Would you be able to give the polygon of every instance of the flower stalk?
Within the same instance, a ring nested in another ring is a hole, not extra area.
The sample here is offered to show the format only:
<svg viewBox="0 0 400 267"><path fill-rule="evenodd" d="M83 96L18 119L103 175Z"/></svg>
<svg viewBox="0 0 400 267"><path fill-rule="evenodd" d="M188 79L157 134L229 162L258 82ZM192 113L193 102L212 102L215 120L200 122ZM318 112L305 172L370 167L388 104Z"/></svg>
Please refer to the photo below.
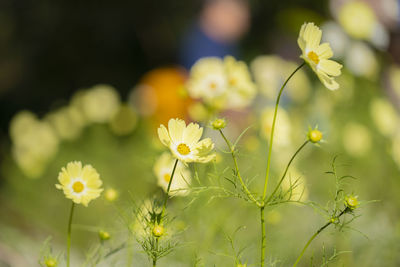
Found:
<svg viewBox="0 0 400 267"><path fill-rule="evenodd" d="M284 89L289 81L294 75L297 71L301 69L306 63L304 62L296 68L290 75L283 84L279 91L275 105L273 120L271 130L269 147L268 151L267 166L263 192L262 199L262 205L260 208L260 220L262 229L261 234L262 234L261 241L261 258L260 263L261 267L265 267L265 255L266 241L265 218L264 210L265 206L265 200L267 192L271 160L272 149L273 145L274 135L276 120L280 99Z"/></svg>
<svg viewBox="0 0 400 267"><path fill-rule="evenodd" d="M347 208L346 208L337 216L331 219L314 233L303 248L295 263L294 262L293 267L296 267L299 262L303 256L306 250L313 240L326 228L331 224L335 222L338 219L344 214L347 212Z"/></svg>
<svg viewBox="0 0 400 267"><path fill-rule="evenodd" d="M70 255L71 237L71 227L72 223L73 215L75 204L73 201L71 207L70 212L68 225L67 234L67 267L71 266L70 265Z"/></svg>

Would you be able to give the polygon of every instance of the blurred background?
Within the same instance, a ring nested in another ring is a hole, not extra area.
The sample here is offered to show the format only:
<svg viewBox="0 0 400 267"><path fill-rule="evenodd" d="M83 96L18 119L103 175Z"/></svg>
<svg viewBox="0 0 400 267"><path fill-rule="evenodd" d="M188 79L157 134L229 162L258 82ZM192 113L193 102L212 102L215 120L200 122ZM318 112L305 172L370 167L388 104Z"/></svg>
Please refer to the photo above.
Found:
<svg viewBox="0 0 400 267"><path fill-rule="evenodd" d="M292 175L302 177L307 199L323 203L329 200L335 183L323 173L329 170L333 156L339 155L339 171L359 178L348 185L349 192L358 195L361 200L380 200L365 206L352 226L366 235L369 239L353 230L340 234L330 229L313 244L302 266L308 266L311 255L315 255L315 266L322 262L322 245L330 252L334 249L353 252L344 254L331 266L400 266L400 105L400 0L312 0L262 1L258 0L134 1L123 3L107 1L55 1L1 0L0 8L0 266L37 266L40 244L51 234L57 252L63 249L69 203L54 186L59 171L68 161L77 160L92 164L100 173L106 188L118 191L118 200L104 198L78 210L75 217L77 224L106 228L113 234L116 243L127 229L113 218L130 211L131 200L139 201L162 193L153 170L154 163L163 150L155 134L157 126L174 116L206 124L209 115L200 102L187 96L185 85L191 67L200 58L210 56L224 57L229 54L247 63L258 91L257 96L249 108L224 110L221 115L228 119L227 135L233 140L248 126L253 125L240 141L240 164L248 177L258 177L251 187L258 191L265 170L268 128L271 118L271 108L280 85L299 63L298 32L304 22L312 21L323 29L323 41L329 42L334 52L334 59L344 65L342 76L337 79L342 88L335 92L327 91L308 68L303 68L289 84L282 101L275 154L273 175L278 177L284 165L304 138L308 127L318 124L327 141L318 148L310 146L298 159ZM223 233L233 233L237 227L248 226L237 235L238 247L247 247L243 254L243 261L255 265L258 253L257 210L235 199L218 199L209 203L210 193L204 193L191 202L191 197L175 197L171 203L170 212L176 214L179 227L185 230L178 239L185 245L160 262L160 266L192 266L197 256L201 261L200 266L232 266L234 261L224 255L232 253ZM308 238L325 220L308 207L283 206L267 211L269 261L285 267L292 262ZM106 266L144 266L148 262L132 238L132 245ZM91 243L97 241L97 236L86 228L77 226L73 235L76 262L82 260ZM216 143L220 158L212 175L223 176L226 165L232 166L229 156L224 154L225 147L218 135L207 129L207 133ZM200 170L206 180L206 167ZM237 205L244 210L239 215Z"/></svg>

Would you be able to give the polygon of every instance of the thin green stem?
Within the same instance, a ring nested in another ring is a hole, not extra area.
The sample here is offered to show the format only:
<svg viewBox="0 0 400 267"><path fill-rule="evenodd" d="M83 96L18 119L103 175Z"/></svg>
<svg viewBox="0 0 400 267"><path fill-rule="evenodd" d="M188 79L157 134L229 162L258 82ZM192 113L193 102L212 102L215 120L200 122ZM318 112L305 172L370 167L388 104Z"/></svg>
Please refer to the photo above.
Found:
<svg viewBox="0 0 400 267"><path fill-rule="evenodd" d="M296 261L293 266L294 267L296 267L299 262L303 256L306 250L311 243L320 233L337 219L341 217L346 211L346 209L339 214L339 215L334 218L334 220L331 220L324 225L315 232L308 241L302 250Z"/></svg>
<svg viewBox="0 0 400 267"><path fill-rule="evenodd" d="M293 77L295 73L305 65L304 61L300 66L295 69L292 73L286 80L280 89L276 102L271 131L270 138L270 140L268 152L267 166L264 187L262 200L265 200L267 189L269 177L271 158L272 149L273 145L274 135L276 120L277 113L280 100L283 90L288 82Z"/></svg>
<svg viewBox="0 0 400 267"><path fill-rule="evenodd" d="M265 202L266 203L268 204L275 194L279 188L283 181L286 176L287 173L290 166L294 159L299 153L309 142L309 140L306 140L297 150L293 155L289 161L282 176L272 193Z"/></svg>
<svg viewBox="0 0 400 267"><path fill-rule="evenodd" d="M219 131L221 135L226 143L230 150L235 167L235 171L240 182L242 187L244 190L246 194L252 202L254 202L257 206L261 207L262 205L263 204L259 203L251 193L245 184L241 176L238 165L237 160L235 153L235 149L232 145L230 141L228 140L224 134L221 129Z"/></svg>
<svg viewBox="0 0 400 267"><path fill-rule="evenodd" d="M68 225L67 236L67 267L71 266L70 265L70 255L71 237L71 228L73 216L74 206L75 208L75 204L73 201L71 207L70 212Z"/></svg>
<svg viewBox="0 0 400 267"><path fill-rule="evenodd" d="M168 184L167 190L165 196L163 207L160 218L162 218L159 220L162 220L164 214L166 209L167 203L168 202L170 189L175 172L178 163L178 159L176 159L171 175L171 177Z"/></svg>
<svg viewBox="0 0 400 267"><path fill-rule="evenodd" d="M265 223L265 219L264 212L265 206L261 206L263 207L260 207L261 232L262 236L261 241L261 257L260 266L263 267L264 267L265 262L265 258L266 240L266 234Z"/></svg>

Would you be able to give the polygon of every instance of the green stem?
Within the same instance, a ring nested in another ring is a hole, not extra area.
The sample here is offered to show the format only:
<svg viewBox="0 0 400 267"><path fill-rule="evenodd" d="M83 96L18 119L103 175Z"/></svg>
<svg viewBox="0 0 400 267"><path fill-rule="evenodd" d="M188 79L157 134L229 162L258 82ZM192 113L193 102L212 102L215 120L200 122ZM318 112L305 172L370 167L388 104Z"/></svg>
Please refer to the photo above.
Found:
<svg viewBox="0 0 400 267"><path fill-rule="evenodd" d="M260 209L261 209L261 219L260 217L262 230L261 251L261 267L265 266L264 265L265 256L266 240L266 236L265 221L264 214L265 200L267 192L267 188L268 184L270 168L271 161L271 157L275 127L277 113L280 100L283 90L288 82L298 70L302 68L305 64L305 62L303 62L300 66L296 68L283 84L279 91L275 106L274 114L271 131L269 147L268 151L267 166L263 192Z"/></svg>
<svg viewBox="0 0 400 267"><path fill-rule="evenodd" d="M307 140L301 145L293 155L289 161L281 178L275 188L271 195L268 198L265 202L265 203L269 203L270 201L277 191L282 183L284 179L285 178L289 168L294 159L298 154L309 142L309 140Z"/></svg>
<svg viewBox="0 0 400 267"><path fill-rule="evenodd" d="M225 141L230 150L235 167L235 170L241 184L246 194L252 202L253 201L257 206L261 207L262 205L263 204L259 203L251 193L245 184L241 176L238 165L237 160L235 154L235 149L230 142L223 133L221 129L219 131L221 135Z"/></svg>
<svg viewBox="0 0 400 267"><path fill-rule="evenodd" d="M72 202L72 207L71 205L69 220L68 224L67 237L67 267L71 266L70 265L70 255L71 237L71 228L73 216L74 206L75 208L75 204L76 203Z"/></svg>
<svg viewBox="0 0 400 267"><path fill-rule="evenodd" d="M304 247L297 259L293 266L294 267L296 267L299 261L300 261L304 254L306 250L313 240L326 228L331 224L334 222L331 220L328 222L320 228L319 227L318 231L313 234ZM346 211L346 209L345 209L337 216L333 219L335 220L341 217Z"/></svg>
<svg viewBox="0 0 400 267"><path fill-rule="evenodd" d="M260 263L261 267L264 267L265 262L265 258L266 240L266 236L265 221L264 210L265 206L261 206L263 207L260 207L261 232L262 236L261 241L261 261Z"/></svg>
<svg viewBox="0 0 400 267"><path fill-rule="evenodd" d="M162 219L166 209L167 203L168 202L170 189L174 175L178 162L178 159L176 159L171 175L171 177L168 184L167 190L165 196L163 207L160 218L161 221Z"/></svg>
<svg viewBox="0 0 400 267"><path fill-rule="evenodd" d="M280 89L276 102L271 131L270 137L270 141L268 153L267 165L265 181L262 200L265 200L267 189L269 176L271 157L272 149L273 145L274 135L275 126L277 113L280 100L283 90L288 82L298 70L302 68L305 64L305 62L303 62L300 66L295 69L292 73L286 80Z"/></svg>

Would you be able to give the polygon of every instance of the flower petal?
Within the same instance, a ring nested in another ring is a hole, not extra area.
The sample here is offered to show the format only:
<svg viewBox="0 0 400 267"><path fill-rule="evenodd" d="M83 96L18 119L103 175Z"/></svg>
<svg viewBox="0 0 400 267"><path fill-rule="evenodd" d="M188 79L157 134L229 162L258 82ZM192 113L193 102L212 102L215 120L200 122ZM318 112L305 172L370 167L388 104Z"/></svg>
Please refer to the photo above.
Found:
<svg viewBox="0 0 400 267"><path fill-rule="evenodd" d="M183 136L182 141L186 144L190 146L196 143L200 140L201 137L203 132L203 128L201 127L199 127L199 125L195 123L190 123L186 128L183 133Z"/></svg>
<svg viewBox="0 0 400 267"><path fill-rule="evenodd" d="M160 125L160 127L158 129L158 135L160 140L165 146L169 146L170 144L170 137L168 132L165 126L164 125Z"/></svg>
<svg viewBox="0 0 400 267"><path fill-rule="evenodd" d="M341 72L342 65L332 60L328 60L324 59L325 60L321 60L318 65L317 68L322 71L329 75L334 76L338 76L342 73Z"/></svg>
<svg viewBox="0 0 400 267"><path fill-rule="evenodd" d="M324 43L320 45L319 45L315 51L321 61L323 59L328 59L332 57L333 56L333 52L331 48L329 43Z"/></svg>
<svg viewBox="0 0 400 267"><path fill-rule="evenodd" d="M324 85L326 87L331 90L335 90L339 88L339 84L335 81L333 77L331 77L326 74L322 72L317 72L317 75L320 80Z"/></svg>
<svg viewBox="0 0 400 267"><path fill-rule="evenodd" d="M169 135L173 143L181 142L182 141L183 133L186 127L186 124L184 120L178 119L170 119L168 123L168 127Z"/></svg>

